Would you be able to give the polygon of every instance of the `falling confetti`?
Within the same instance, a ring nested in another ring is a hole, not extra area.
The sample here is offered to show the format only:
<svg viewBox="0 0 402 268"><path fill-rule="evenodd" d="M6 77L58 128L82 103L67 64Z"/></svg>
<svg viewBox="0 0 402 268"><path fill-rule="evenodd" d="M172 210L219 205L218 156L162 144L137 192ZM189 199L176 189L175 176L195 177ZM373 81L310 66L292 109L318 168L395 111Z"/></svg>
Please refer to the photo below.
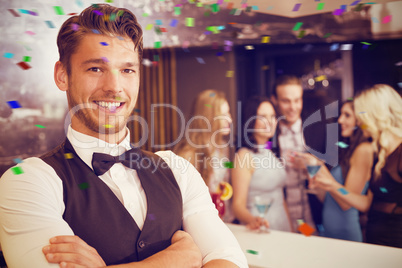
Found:
<svg viewBox="0 0 402 268"><path fill-rule="evenodd" d="M344 188L339 188L337 191L341 193L342 195L346 195L350 193Z"/></svg>
<svg viewBox="0 0 402 268"><path fill-rule="evenodd" d="M380 189L382 193L388 193L387 189L383 187L378 188Z"/></svg>
<svg viewBox="0 0 402 268"><path fill-rule="evenodd" d="M234 71L228 70L226 73L226 77L233 77L233 75Z"/></svg>
<svg viewBox="0 0 402 268"><path fill-rule="evenodd" d="M205 104L206 107L213 107L209 104Z"/></svg>
<svg viewBox="0 0 402 268"><path fill-rule="evenodd" d="M52 28L56 28L53 23L54 22L49 21L51 20L47 20L45 21L47 25L47 27Z"/></svg>
<svg viewBox="0 0 402 268"><path fill-rule="evenodd" d="M92 29L92 32L96 34L100 34L100 32L98 30L94 29Z"/></svg>
<svg viewBox="0 0 402 268"><path fill-rule="evenodd" d="M303 24L303 22L297 22L294 27L293 30L294 31L298 31Z"/></svg>
<svg viewBox="0 0 402 268"><path fill-rule="evenodd" d="M62 7L60 6L53 6L54 10L57 15L65 15L65 14Z"/></svg>
<svg viewBox="0 0 402 268"><path fill-rule="evenodd" d="M41 128L47 128L45 126L37 124L36 126L35 124L36 127Z"/></svg>
<svg viewBox="0 0 402 268"><path fill-rule="evenodd" d="M189 27L194 27L195 22L194 24L194 18L188 17L186 19L186 26Z"/></svg>
<svg viewBox="0 0 402 268"><path fill-rule="evenodd" d="M74 22L71 26L72 30L74 31L78 31L79 27L79 25L75 23Z"/></svg>
<svg viewBox="0 0 402 268"><path fill-rule="evenodd" d="M23 107L19 104L19 102L15 100L11 101L7 101L7 102L10 107L10 108L14 109Z"/></svg>
<svg viewBox="0 0 402 268"><path fill-rule="evenodd" d="M109 60L105 57L101 57L101 59L105 62L109 62Z"/></svg>
<svg viewBox="0 0 402 268"><path fill-rule="evenodd" d="M385 16L382 20L382 24L385 24L391 22L392 16L393 15L387 15L389 16Z"/></svg>
<svg viewBox="0 0 402 268"><path fill-rule="evenodd" d="M254 46L250 45L248 45L244 47L246 48L244 49L249 50L254 50Z"/></svg>
<svg viewBox="0 0 402 268"><path fill-rule="evenodd" d="M23 174L24 172L21 167L14 167L10 169L12 170L12 172L16 175Z"/></svg>
<svg viewBox="0 0 402 268"><path fill-rule="evenodd" d="M292 11L294 11L294 12L299 10L301 6L301 3L297 3L297 5L296 3Z"/></svg>
<svg viewBox="0 0 402 268"><path fill-rule="evenodd" d="M16 164L21 163L24 161L20 158L16 158L12 160L16 163Z"/></svg>
<svg viewBox="0 0 402 268"><path fill-rule="evenodd" d="M105 128L109 129L110 128L114 128L114 126L112 125L107 124L102 126L106 127Z"/></svg>
<svg viewBox="0 0 402 268"><path fill-rule="evenodd" d="M32 67L28 64L24 62L20 62L16 64L24 70L27 70L31 68Z"/></svg>
<svg viewBox="0 0 402 268"><path fill-rule="evenodd" d="M315 10L323 10L325 3L318 3L317 5L317 9Z"/></svg>
<svg viewBox="0 0 402 268"><path fill-rule="evenodd" d="M335 143L335 145L336 145L341 148L347 148L349 145L345 143L340 141L340 142Z"/></svg>
<svg viewBox="0 0 402 268"><path fill-rule="evenodd" d="M103 46L108 46L108 43L106 42L101 42L99 43Z"/></svg>
<svg viewBox="0 0 402 268"><path fill-rule="evenodd" d="M24 62L30 62L31 61L31 57L29 56L24 56L23 59Z"/></svg>
<svg viewBox="0 0 402 268"><path fill-rule="evenodd" d="M263 36L261 42L262 43L269 43L270 41L270 36Z"/></svg>
<svg viewBox="0 0 402 268"><path fill-rule="evenodd" d="M268 141L265 146L265 149L272 149L272 141Z"/></svg>
<svg viewBox="0 0 402 268"><path fill-rule="evenodd" d="M198 63L202 64L206 64L205 63L204 59L200 57L196 57L196 61L197 59Z"/></svg>
<svg viewBox="0 0 402 268"><path fill-rule="evenodd" d="M71 153L65 153L64 155L65 159L72 159L73 158L73 154Z"/></svg>
<svg viewBox="0 0 402 268"><path fill-rule="evenodd" d="M338 15L336 16L342 15L345 10L343 9L337 9L333 11L333 15Z"/></svg>
<svg viewBox="0 0 402 268"><path fill-rule="evenodd" d="M98 10L93 10L93 14L94 13L100 16L105 15L103 13Z"/></svg>
<svg viewBox="0 0 402 268"><path fill-rule="evenodd" d="M315 231L315 229L306 223L301 224L298 228L298 232L299 231L306 236L311 236Z"/></svg>
<svg viewBox="0 0 402 268"><path fill-rule="evenodd" d="M225 168L234 168L234 166L233 162L224 162L223 164Z"/></svg>
<svg viewBox="0 0 402 268"><path fill-rule="evenodd" d="M154 42L154 48L161 48L162 46L162 42L160 41L156 41L158 42Z"/></svg>
<svg viewBox="0 0 402 268"><path fill-rule="evenodd" d="M258 251L247 249L249 250L246 250L247 253L255 255L259 255L259 252Z"/></svg>
<svg viewBox="0 0 402 268"><path fill-rule="evenodd" d="M4 53L3 57L8 58L13 58L14 54L12 53L7 52L5 53Z"/></svg>
<svg viewBox="0 0 402 268"><path fill-rule="evenodd" d="M20 17L20 16L16 11L12 9L8 9L12 15L16 17Z"/></svg>
<svg viewBox="0 0 402 268"><path fill-rule="evenodd" d="M87 183L80 183L82 184L78 184L78 187L82 190L89 188L89 184Z"/></svg>
<svg viewBox="0 0 402 268"><path fill-rule="evenodd" d="M178 20L176 19L172 19L172 20L170 24L171 27L176 27L177 26Z"/></svg>

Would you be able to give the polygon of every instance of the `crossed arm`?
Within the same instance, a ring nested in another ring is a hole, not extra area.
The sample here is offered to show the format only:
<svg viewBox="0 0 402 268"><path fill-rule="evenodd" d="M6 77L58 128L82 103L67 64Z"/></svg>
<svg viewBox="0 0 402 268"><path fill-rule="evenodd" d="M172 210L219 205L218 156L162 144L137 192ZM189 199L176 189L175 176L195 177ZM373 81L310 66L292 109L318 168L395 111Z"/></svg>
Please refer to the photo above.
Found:
<svg viewBox="0 0 402 268"><path fill-rule="evenodd" d="M172 244L164 250L140 262L108 266L109 267L134 268L173 267L171 268L182 267L196 268L201 267L219 267L228 268L237 266L226 260L213 260L202 266L202 255L200 251L189 234L183 231L177 231L173 236L171 240ZM50 239L50 245L43 247L42 251L45 255L48 262L58 264L64 268L99 267L106 267L104 262L95 249L87 244L77 236L58 236Z"/></svg>

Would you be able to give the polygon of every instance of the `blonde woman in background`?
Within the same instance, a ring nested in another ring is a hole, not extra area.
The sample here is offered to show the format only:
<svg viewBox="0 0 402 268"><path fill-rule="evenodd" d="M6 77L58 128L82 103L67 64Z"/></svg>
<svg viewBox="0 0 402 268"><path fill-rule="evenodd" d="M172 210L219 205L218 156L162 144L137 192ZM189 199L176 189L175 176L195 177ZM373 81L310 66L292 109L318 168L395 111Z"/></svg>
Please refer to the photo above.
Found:
<svg viewBox="0 0 402 268"><path fill-rule="evenodd" d="M193 164L200 173L206 184L209 188L211 194L218 193L221 182L229 182L230 172L226 163L230 162L230 151L229 146L232 121L229 105L224 93L211 89L207 89L198 94L192 106L191 115L187 124L185 136L174 149L175 153L181 156ZM225 208L225 214L222 219L227 222L231 222L233 218L230 211L230 206L226 201Z"/></svg>
<svg viewBox="0 0 402 268"><path fill-rule="evenodd" d="M392 87L382 84L378 84L369 89L364 91L356 97L354 103L356 116L360 127L365 135L372 138L373 149L378 154L378 160L375 164L373 178L370 182L370 188L366 196L347 191L344 186L335 181L324 164L318 173L314 181L310 181L312 187L318 187L323 189L343 200L350 205L364 212L369 211L368 216L368 220L366 232L367 242L377 244L402 248L402 98Z"/></svg>

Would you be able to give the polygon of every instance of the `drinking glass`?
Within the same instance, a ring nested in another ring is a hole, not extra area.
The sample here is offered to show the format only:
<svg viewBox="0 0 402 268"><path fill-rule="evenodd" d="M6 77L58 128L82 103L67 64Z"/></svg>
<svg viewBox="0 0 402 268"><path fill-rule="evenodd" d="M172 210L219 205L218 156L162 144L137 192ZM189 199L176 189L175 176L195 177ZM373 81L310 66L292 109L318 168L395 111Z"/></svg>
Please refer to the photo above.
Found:
<svg viewBox="0 0 402 268"><path fill-rule="evenodd" d="M271 206L273 202L273 199L269 197L261 196L255 196L254 201L256 207L260 218L265 219L269 209ZM262 225L261 225L259 229L259 232L269 232L266 226Z"/></svg>

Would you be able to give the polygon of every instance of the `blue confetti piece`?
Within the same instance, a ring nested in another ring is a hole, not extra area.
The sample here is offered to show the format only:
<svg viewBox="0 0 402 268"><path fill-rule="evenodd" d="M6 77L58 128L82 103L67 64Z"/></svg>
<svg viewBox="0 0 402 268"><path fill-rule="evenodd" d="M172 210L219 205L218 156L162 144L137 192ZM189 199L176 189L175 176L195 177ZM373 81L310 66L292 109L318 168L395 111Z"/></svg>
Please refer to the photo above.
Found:
<svg viewBox="0 0 402 268"><path fill-rule="evenodd" d="M201 64L205 64L205 60L204 62L203 58L199 57L196 57L197 61Z"/></svg>
<svg viewBox="0 0 402 268"><path fill-rule="evenodd" d="M378 188L380 189L382 193L388 193L387 189L383 187Z"/></svg>
<svg viewBox="0 0 402 268"><path fill-rule="evenodd" d="M24 161L20 158L16 158L12 160L17 164L21 163Z"/></svg>
<svg viewBox="0 0 402 268"><path fill-rule="evenodd" d="M349 192L344 188L339 188L338 191L343 195L349 194Z"/></svg>
<svg viewBox="0 0 402 268"><path fill-rule="evenodd" d="M92 32L96 34L100 34L100 32L98 30L94 29L92 29Z"/></svg>
<svg viewBox="0 0 402 268"><path fill-rule="evenodd" d="M338 142L334 144L338 146L341 148L347 148L349 145L343 142Z"/></svg>
<svg viewBox="0 0 402 268"><path fill-rule="evenodd" d="M7 52L5 53L4 53L3 57L8 58L13 58L14 54L12 53Z"/></svg>
<svg viewBox="0 0 402 268"><path fill-rule="evenodd" d="M339 46L339 45L337 42L336 44L332 44L330 47L330 51L334 51L338 50Z"/></svg>
<svg viewBox="0 0 402 268"><path fill-rule="evenodd" d="M347 9L347 5L342 5L341 4L340 9L346 10Z"/></svg>
<svg viewBox="0 0 402 268"><path fill-rule="evenodd" d="M172 19L171 23L170 24L171 27L176 27L178 23L178 20L176 19Z"/></svg>
<svg viewBox="0 0 402 268"><path fill-rule="evenodd" d="M162 21L163 20L157 19L156 21L156 25L162 25L163 24Z"/></svg>
<svg viewBox="0 0 402 268"><path fill-rule="evenodd" d="M56 28L54 25L52 21L45 21L45 22L49 28Z"/></svg>
<svg viewBox="0 0 402 268"><path fill-rule="evenodd" d="M15 100L13 101L7 101L8 105L13 109L17 108L21 108L22 107L19 103L19 102Z"/></svg>
<svg viewBox="0 0 402 268"><path fill-rule="evenodd" d="M103 46L108 46L108 43L106 42L101 42L99 43Z"/></svg>
<svg viewBox="0 0 402 268"><path fill-rule="evenodd" d="M351 4L350 5L350 6L354 6L358 4L360 3L358 2L362 2L360 0L359 1L355 1Z"/></svg>
<svg viewBox="0 0 402 268"><path fill-rule="evenodd" d="M252 6L252 10L259 10L259 7L254 5Z"/></svg>
<svg viewBox="0 0 402 268"><path fill-rule="evenodd" d="M25 14L29 14L29 11L24 9L18 9L20 13Z"/></svg>

